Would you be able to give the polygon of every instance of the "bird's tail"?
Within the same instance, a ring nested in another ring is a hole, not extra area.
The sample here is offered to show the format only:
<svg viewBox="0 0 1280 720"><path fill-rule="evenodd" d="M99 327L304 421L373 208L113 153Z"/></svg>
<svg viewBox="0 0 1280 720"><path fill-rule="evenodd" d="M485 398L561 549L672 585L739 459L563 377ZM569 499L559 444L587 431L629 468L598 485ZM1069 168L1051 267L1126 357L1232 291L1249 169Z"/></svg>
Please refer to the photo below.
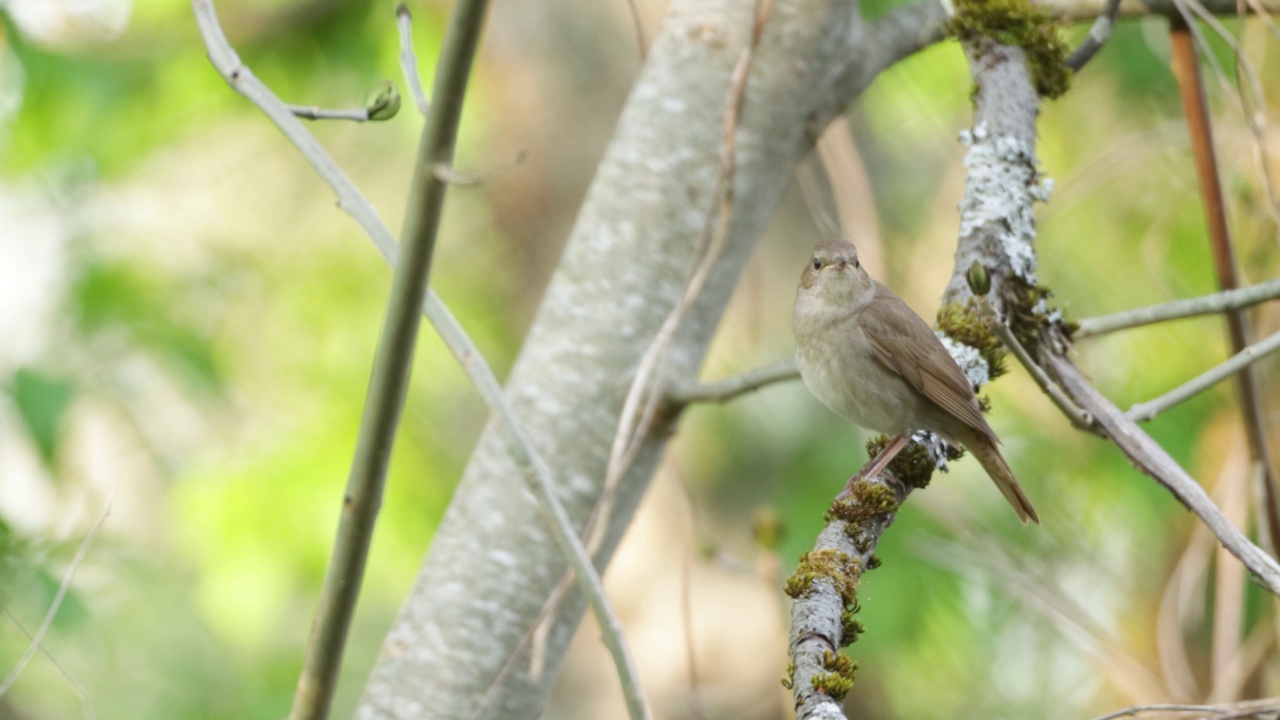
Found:
<svg viewBox="0 0 1280 720"><path fill-rule="evenodd" d="M1035 510L1021 488L995 443L988 437L976 431L969 437L963 438L962 442L980 463L1002 493L1024 524L1029 520L1039 524L1039 520Z"/></svg>

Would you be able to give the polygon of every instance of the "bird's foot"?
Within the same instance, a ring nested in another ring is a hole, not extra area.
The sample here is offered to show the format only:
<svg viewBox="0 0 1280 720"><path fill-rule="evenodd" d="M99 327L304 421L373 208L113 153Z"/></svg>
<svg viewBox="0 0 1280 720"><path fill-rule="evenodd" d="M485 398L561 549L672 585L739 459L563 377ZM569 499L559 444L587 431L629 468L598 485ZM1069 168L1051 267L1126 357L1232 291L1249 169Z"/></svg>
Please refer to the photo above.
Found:
<svg viewBox="0 0 1280 720"><path fill-rule="evenodd" d="M880 453L869 461L865 466L848 479L843 489L836 497L837 501L845 499L852 494L852 488L859 482L870 477L874 477L884 470L887 466L907 445L910 441L909 436L899 435L891 439Z"/></svg>

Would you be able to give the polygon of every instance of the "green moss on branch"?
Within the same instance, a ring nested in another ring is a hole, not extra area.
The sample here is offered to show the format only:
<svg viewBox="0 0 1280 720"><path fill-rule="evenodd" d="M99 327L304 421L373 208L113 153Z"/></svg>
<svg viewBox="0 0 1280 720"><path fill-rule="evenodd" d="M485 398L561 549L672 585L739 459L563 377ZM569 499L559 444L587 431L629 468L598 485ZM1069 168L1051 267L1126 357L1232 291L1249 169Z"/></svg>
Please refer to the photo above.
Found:
<svg viewBox="0 0 1280 720"><path fill-rule="evenodd" d="M1061 96L1068 90L1071 75L1065 63L1069 50L1058 34L1058 24L1043 10L1032 5L1025 0L955 0L955 15L947 26L947 33L965 43L974 43L985 37L1003 45L1020 47L1025 52L1027 65L1035 89L1043 97L1051 99Z"/></svg>

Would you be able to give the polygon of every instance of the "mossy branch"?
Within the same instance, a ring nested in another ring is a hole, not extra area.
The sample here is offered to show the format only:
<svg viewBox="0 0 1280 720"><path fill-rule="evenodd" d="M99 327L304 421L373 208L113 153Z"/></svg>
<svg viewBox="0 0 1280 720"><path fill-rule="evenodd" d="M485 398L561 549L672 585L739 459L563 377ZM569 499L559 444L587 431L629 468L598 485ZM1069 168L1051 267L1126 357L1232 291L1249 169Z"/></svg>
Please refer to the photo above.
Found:
<svg viewBox="0 0 1280 720"><path fill-rule="evenodd" d="M1056 98L1065 93L1069 87L1071 74L1066 63L1069 50L1058 34L1060 22L1054 19L1044 10L1024 0L955 0L955 16L947 23L946 32L966 44L976 44L986 39L1001 45L1021 48L1025 54L1027 66L1035 88L1041 97Z"/></svg>
<svg viewBox="0 0 1280 720"><path fill-rule="evenodd" d="M866 629L857 617L860 607L857 597L857 588L863 572L879 566L880 562L873 552L878 540L895 517L898 507L911 488L885 472L875 478L856 480L833 503L827 513L825 526L816 539L813 549L803 555L797 568L787 581L785 591L794 599L789 648L790 662L783 684L794 692L797 720L839 713L840 702L853 686L856 663L840 653L840 649L855 642Z"/></svg>

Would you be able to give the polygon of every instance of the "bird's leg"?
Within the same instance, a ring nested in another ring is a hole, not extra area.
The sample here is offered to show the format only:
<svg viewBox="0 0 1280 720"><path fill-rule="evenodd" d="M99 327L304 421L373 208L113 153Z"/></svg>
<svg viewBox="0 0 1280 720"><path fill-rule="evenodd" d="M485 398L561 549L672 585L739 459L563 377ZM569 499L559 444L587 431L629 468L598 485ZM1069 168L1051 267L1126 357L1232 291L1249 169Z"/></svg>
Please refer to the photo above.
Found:
<svg viewBox="0 0 1280 720"><path fill-rule="evenodd" d="M909 437L902 435L898 435L891 439L877 456L855 474L849 478L844 488L836 499L841 500L851 495L853 485L864 478L873 477L882 472L885 468L909 443Z"/></svg>

